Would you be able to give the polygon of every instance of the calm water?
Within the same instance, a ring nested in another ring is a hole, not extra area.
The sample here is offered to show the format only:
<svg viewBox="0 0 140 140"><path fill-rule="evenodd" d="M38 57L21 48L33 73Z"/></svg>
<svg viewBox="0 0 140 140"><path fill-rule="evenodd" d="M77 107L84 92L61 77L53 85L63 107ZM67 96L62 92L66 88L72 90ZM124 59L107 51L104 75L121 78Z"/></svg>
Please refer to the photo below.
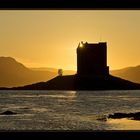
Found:
<svg viewBox="0 0 140 140"><path fill-rule="evenodd" d="M4 90L0 92L0 113L8 110L13 111L17 113L16 115L0 115L0 130L129 130L127 129L136 130L140 130L140 121L134 121L126 119L119 119L104 121L100 121L96 119L98 118L112 113L119 112L127 113L132 112L140 112L140 90L136 90L122 91L123 90L115 91L56 91L25 91L8 91Z"/></svg>

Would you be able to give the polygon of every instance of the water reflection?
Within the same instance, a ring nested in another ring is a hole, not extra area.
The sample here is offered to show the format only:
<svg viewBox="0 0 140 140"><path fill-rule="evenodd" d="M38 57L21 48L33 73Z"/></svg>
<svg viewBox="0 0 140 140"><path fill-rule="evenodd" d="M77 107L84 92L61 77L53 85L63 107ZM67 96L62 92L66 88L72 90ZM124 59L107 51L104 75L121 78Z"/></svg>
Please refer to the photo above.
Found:
<svg viewBox="0 0 140 140"><path fill-rule="evenodd" d="M51 91L51 93L45 93L47 94L43 93L44 94L40 93L37 93L33 95L32 94L30 95L26 94L28 93L21 95L20 94L18 95L19 94L13 95L9 95L13 98L32 98L36 97L34 98L44 97L59 98L63 98L72 99L77 97L77 92L75 91L69 91L63 92L65 91L59 91L61 92L56 94L54 91L54 95Z"/></svg>
<svg viewBox="0 0 140 140"><path fill-rule="evenodd" d="M101 116L101 118L109 114L113 114L116 112L124 113L135 112L140 112L140 91L59 91L61 90L55 91L14 91L7 91L0 91L0 112L5 112L3 111L9 110L17 113L17 115L12 116L0 116L0 130L7 130L11 129L20 130L76 130L140 130L140 121L137 121L125 119L110 119L101 121L97 118Z"/></svg>
<svg viewBox="0 0 140 140"><path fill-rule="evenodd" d="M123 119L108 119L107 124L110 124L108 125L112 126L111 130L139 130L140 128L140 121L133 120L125 118L121 118Z"/></svg>
<svg viewBox="0 0 140 140"><path fill-rule="evenodd" d="M44 95L39 95L39 97L44 96L56 98L61 98L72 99L77 97L77 95L76 91L69 91L69 92L64 94L62 93L58 94Z"/></svg>

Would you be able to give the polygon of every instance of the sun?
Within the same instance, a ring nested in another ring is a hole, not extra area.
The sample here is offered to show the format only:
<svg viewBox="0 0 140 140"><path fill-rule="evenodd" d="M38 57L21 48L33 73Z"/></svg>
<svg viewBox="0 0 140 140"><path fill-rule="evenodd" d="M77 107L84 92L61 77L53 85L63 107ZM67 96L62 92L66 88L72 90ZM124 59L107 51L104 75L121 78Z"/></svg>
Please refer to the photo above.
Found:
<svg viewBox="0 0 140 140"><path fill-rule="evenodd" d="M83 46L83 44L80 44L80 48L84 47Z"/></svg>
<svg viewBox="0 0 140 140"><path fill-rule="evenodd" d="M79 45L79 46L81 49L84 45L82 41Z"/></svg>

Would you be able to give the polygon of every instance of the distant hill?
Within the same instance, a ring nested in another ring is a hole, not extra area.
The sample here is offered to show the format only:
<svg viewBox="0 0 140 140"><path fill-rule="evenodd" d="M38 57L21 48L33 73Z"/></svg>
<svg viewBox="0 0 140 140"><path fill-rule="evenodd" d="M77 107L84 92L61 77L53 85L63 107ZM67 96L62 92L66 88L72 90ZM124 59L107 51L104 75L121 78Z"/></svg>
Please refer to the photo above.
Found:
<svg viewBox="0 0 140 140"><path fill-rule="evenodd" d="M40 71L49 71L57 74L58 73L58 69L54 68L42 67L40 68L30 68L31 70ZM76 71L72 70L63 70L63 75L71 75L76 73Z"/></svg>
<svg viewBox="0 0 140 140"><path fill-rule="evenodd" d="M129 67L117 70L114 70L110 71L110 75L111 74L115 76L120 77L124 79L129 80L136 83L140 83L140 65L133 67Z"/></svg>
<svg viewBox="0 0 140 140"><path fill-rule="evenodd" d="M26 67L22 64L16 61L14 58L10 57L0 57L0 87L8 87L21 86L34 83L37 82L43 81L47 81L55 77L57 74L53 72L47 71L38 71L32 70Z"/></svg>
<svg viewBox="0 0 140 140"><path fill-rule="evenodd" d="M48 71L56 73L58 72L58 69L54 68L44 67L41 67L37 68L30 68L31 70L38 71Z"/></svg>
<svg viewBox="0 0 140 140"><path fill-rule="evenodd" d="M114 70L110 70L110 74L124 79L137 83L140 83L140 65L133 67L127 67L122 69ZM48 71L56 73L57 76L57 73L58 69L52 68L32 68L32 70L44 71ZM68 70L64 70L63 75L72 75L76 73L76 71Z"/></svg>
<svg viewBox="0 0 140 140"><path fill-rule="evenodd" d="M34 83L41 82L45 82L57 76L58 69L54 68L45 67L39 68L28 68L21 63L17 62L14 58L10 57L0 57L0 87L14 87L28 85ZM136 83L140 83L140 65L135 67L130 67L118 70L114 70L110 71L110 74ZM63 75L71 75L76 74L76 71L68 70L63 70Z"/></svg>

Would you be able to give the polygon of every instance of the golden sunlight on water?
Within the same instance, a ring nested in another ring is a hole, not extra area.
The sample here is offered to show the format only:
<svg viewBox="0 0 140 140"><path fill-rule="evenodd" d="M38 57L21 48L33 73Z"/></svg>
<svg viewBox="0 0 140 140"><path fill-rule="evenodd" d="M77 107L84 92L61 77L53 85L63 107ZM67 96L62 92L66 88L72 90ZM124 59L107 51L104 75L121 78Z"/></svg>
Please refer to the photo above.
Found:
<svg viewBox="0 0 140 140"><path fill-rule="evenodd" d="M76 91L69 91L68 93L64 94L61 93L57 95L56 94L52 95L53 94L49 95L43 95L44 96L55 98L61 98L72 99L77 97L76 93L77 95ZM39 94L39 96L40 96L40 95ZM42 96L42 95L41 95L41 96Z"/></svg>
<svg viewBox="0 0 140 140"><path fill-rule="evenodd" d="M107 124L108 122L108 124L113 126L112 130L140 130L140 121L132 120L125 118L121 119L108 119Z"/></svg>

